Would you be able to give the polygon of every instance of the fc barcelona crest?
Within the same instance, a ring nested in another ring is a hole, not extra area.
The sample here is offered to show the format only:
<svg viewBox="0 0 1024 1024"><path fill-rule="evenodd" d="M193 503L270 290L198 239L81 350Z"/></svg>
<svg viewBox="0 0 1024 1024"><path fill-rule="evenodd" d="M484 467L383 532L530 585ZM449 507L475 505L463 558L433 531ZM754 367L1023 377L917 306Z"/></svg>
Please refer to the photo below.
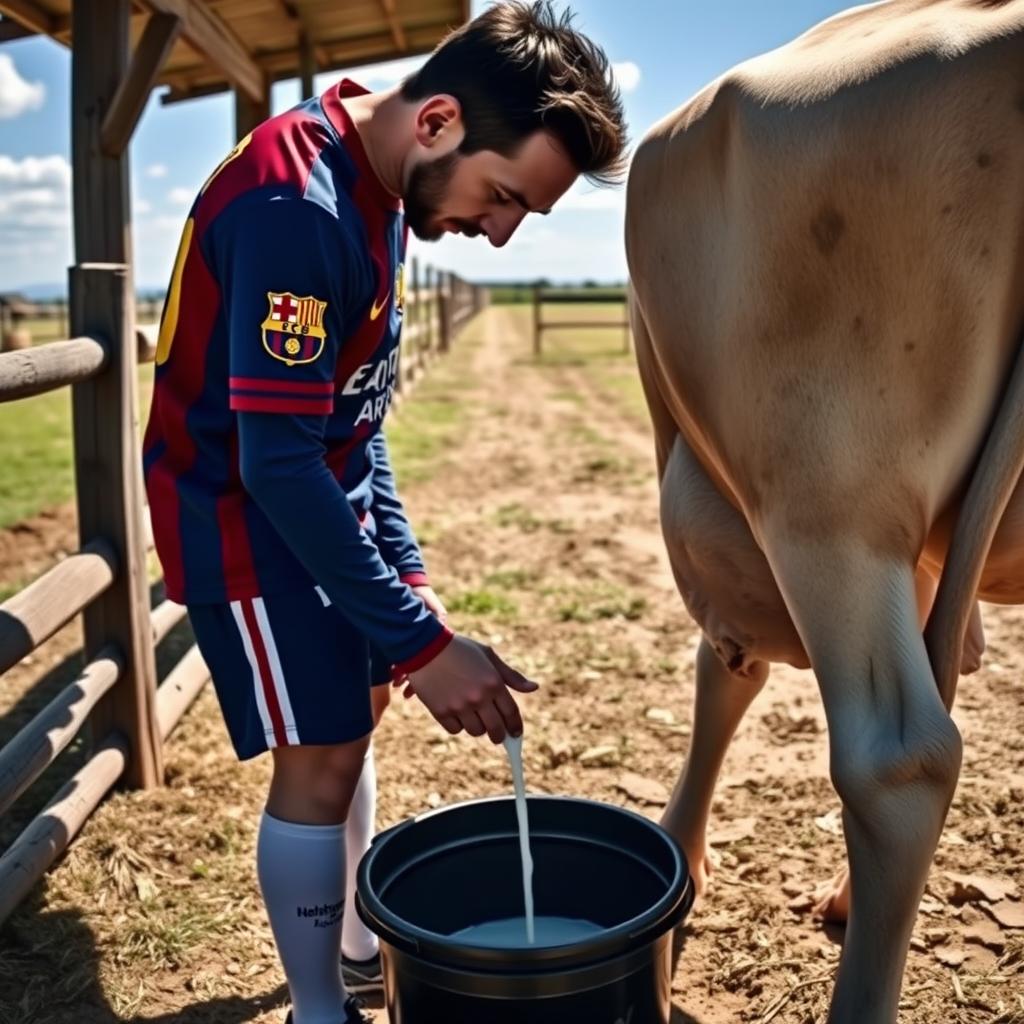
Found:
<svg viewBox="0 0 1024 1024"><path fill-rule="evenodd" d="M299 297L291 293L268 293L269 311L261 326L264 349L272 356L290 365L310 363L317 359L323 351L326 334L323 324L327 303L311 296Z"/></svg>

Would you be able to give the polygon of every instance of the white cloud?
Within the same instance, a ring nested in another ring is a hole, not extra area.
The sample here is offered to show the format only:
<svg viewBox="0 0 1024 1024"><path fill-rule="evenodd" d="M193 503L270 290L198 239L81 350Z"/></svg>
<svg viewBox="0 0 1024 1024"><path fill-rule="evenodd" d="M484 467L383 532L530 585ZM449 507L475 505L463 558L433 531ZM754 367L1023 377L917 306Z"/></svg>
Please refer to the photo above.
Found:
<svg viewBox="0 0 1024 1024"><path fill-rule="evenodd" d="M145 176L152 178L163 178L167 176L168 172L168 168L165 164L159 163L155 163L148 166L145 170Z"/></svg>
<svg viewBox="0 0 1024 1024"><path fill-rule="evenodd" d="M0 54L0 119L15 118L27 111L39 109L43 105L46 90L42 82L28 82L20 76L11 57L6 54Z"/></svg>
<svg viewBox="0 0 1024 1024"><path fill-rule="evenodd" d="M64 157L57 155L16 159L0 154L0 235L5 241L0 253L0 276L14 285L20 281L61 280L71 259L70 166Z"/></svg>
<svg viewBox="0 0 1024 1024"><path fill-rule="evenodd" d="M605 211L623 212L625 208L625 187L597 187L590 184L583 178L579 178L568 192L556 205L555 212L568 210Z"/></svg>
<svg viewBox="0 0 1024 1024"><path fill-rule="evenodd" d="M69 186L71 177L70 165L64 157L57 155L42 157L26 157L19 160L0 154L0 190L11 188L23 188L30 185Z"/></svg>
<svg viewBox="0 0 1024 1024"><path fill-rule="evenodd" d="M622 93L629 93L635 90L641 81L641 71L638 65L632 61L614 62L612 66L614 78Z"/></svg>
<svg viewBox="0 0 1024 1024"><path fill-rule="evenodd" d="M170 190L167 196L168 202L178 206L190 206L194 198L194 194L192 190L181 187L175 187Z"/></svg>
<svg viewBox="0 0 1024 1024"><path fill-rule="evenodd" d="M141 215L149 214L152 210L152 204L147 200L137 198L133 200L132 208L134 214Z"/></svg>

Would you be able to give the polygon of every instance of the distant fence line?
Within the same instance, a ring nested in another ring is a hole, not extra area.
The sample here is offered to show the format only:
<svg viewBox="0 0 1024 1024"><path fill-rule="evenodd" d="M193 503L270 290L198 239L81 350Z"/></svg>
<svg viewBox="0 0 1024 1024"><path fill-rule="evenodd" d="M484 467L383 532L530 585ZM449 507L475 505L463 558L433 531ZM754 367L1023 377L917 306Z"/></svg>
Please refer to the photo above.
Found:
<svg viewBox="0 0 1024 1024"><path fill-rule="evenodd" d="M85 669L0 750L0 815L40 777L88 722L94 742L86 762L0 856L0 923L5 919L65 849L110 789L120 780L137 789L163 783L163 744L208 680L209 671L194 644L158 686L154 650L185 617L185 608L166 600L151 610L146 564L154 540L142 485L138 429L138 364L155 358L157 327L136 328L137 311L126 266L118 264L82 264L70 269L70 338L0 354L0 403L72 386L73 437L80 548L0 605L0 676L83 612L85 629ZM462 328L488 301L487 290L428 266L421 280L417 261L412 259L405 303L399 394L422 374L432 359L446 352Z"/></svg>
<svg viewBox="0 0 1024 1024"><path fill-rule="evenodd" d="M533 326L533 350L536 357L541 356L543 348L543 336L545 331L566 329L621 328L623 332L623 348L626 353L630 350L631 334L629 311L630 287L628 283L624 289L605 289L601 288L585 289L554 288L536 284L532 290ZM543 307L554 305L604 305L614 302L622 302L622 314L614 319L597 320L593 319L544 319Z"/></svg>

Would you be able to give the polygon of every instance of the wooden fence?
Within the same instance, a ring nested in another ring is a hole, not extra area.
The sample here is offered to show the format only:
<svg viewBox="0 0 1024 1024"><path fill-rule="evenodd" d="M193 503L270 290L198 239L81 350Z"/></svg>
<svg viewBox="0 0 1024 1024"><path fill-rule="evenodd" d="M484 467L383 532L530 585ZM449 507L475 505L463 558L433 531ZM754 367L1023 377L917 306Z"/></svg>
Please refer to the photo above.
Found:
<svg viewBox="0 0 1024 1024"><path fill-rule="evenodd" d="M151 609L145 557L153 545L141 474L137 367L155 358L156 328L137 329L129 272L120 264L84 264L70 271L70 339L0 355L0 401L19 399L71 385L73 400L74 453L80 549L0 605L0 676L83 612L85 669L0 750L0 815L6 811L88 724L93 743L85 764L52 798L0 858L0 923L4 920L65 849L106 794L119 780L131 788L160 786L163 779L163 744L208 680L208 669L194 644L158 686L154 649L185 617L185 608L167 600ZM446 351L461 328L487 302L487 292L448 273L427 268L422 282L415 259L407 286L400 391L421 375L432 358Z"/></svg>
<svg viewBox="0 0 1024 1024"><path fill-rule="evenodd" d="M629 315L629 284L624 291L610 292L600 289L584 289L580 290L547 288L539 285L533 287L533 354L538 357L542 354L542 340L544 331L565 329L622 328L624 351L629 352L631 339ZM615 302L622 302L622 314L619 318L602 320L590 319L558 319L544 320L543 307L557 304L582 305L607 304Z"/></svg>

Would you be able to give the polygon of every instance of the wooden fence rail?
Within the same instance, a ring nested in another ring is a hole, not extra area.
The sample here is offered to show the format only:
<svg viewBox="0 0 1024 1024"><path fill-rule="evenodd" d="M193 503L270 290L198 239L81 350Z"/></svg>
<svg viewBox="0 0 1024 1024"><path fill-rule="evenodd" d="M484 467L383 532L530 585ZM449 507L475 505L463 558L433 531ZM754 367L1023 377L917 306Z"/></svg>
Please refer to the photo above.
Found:
<svg viewBox="0 0 1024 1024"><path fill-rule="evenodd" d="M142 788L161 784L163 745L209 678L208 669L194 644L157 686L154 650L186 616L185 608L166 600L151 608L145 558L153 546L152 528L142 489L136 367L155 358L157 327L136 327L129 275L121 264L88 264L71 268L70 324L76 338L0 355L0 402L32 396L67 385L73 388L74 442L80 549L0 605L0 676L82 612L84 616L86 667L0 750L0 814L21 797L89 723L90 735L100 738L89 759L36 816L0 858L0 923L4 920L63 851L116 782ZM411 261L411 282L406 290L399 392L405 391L489 298L485 290L428 267L422 283L416 259Z"/></svg>
<svg viewBox="0 0 1024 1024"><path fill-rule="evenodd" d="M533 290L533 354L538 357L542 354L542 340L544 332L555 329L622 328L624 352L629 352L631 337L629 314L629 284L624 291L609 292L601 289L571 290L545 288L537 284ZM601 320L581 318L577 320L561 319L544 320L543 309L544 305L582 305L605 304L622 302L622 314L619 318Z"/></svg>

